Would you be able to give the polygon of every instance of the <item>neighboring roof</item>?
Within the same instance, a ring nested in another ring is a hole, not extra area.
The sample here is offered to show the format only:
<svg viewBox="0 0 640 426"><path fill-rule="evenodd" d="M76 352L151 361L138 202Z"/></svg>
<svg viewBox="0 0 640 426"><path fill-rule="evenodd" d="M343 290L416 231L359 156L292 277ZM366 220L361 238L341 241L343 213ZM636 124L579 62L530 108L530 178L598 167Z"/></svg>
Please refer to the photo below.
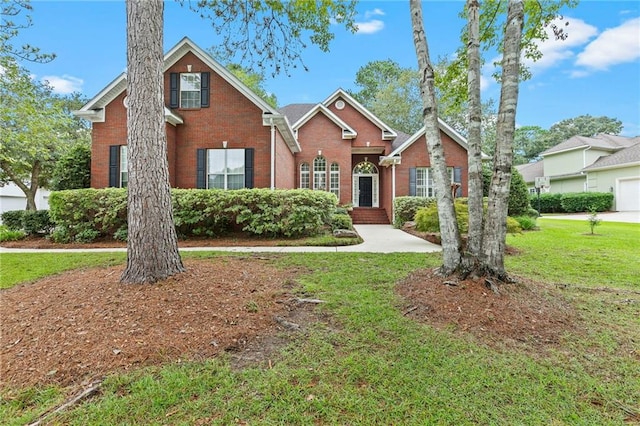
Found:
<svg viewBox="0 0 640 426"><path fill-rule="evenodd" d="M635 165L640 166L640 142L639 142L631 146L620 150L610 155L601 157L591 165L583 169L583 171L594 171L604 169L608 169L624 167L630 167Z"/></svg>
<svg viewBox="0 0 640 426"><path fill-rule="evenodd" d="M542 156L556 154L576 149L595 148L612 151L616 151L630 146L640 141L640 137L631 138L622 136L603 134L598 134L592 137L580 136L574 136L548 149L541 153Z"/></svg>
<svg viewBox="0 0 640 426"><path fill-rule="evenodd" d="M530 183L535 182L535 177L544 177L544 159L539 161L515 166L522 176L526 183Z"/></svg>
<svg viewBox="0 0 640 426"><path fill-rule="evenodd" d="M163 73L187 53L191 52L259 108L263 111L263 121L267 126L273 118L274 125L279 129L284 139L292 152L300 152L300 147L286 118L257 95L234 75L188 38L184 38L165 54ZM86 103L80 110L73 112L78 116L92 121L101 122L105 120L104 108L127 88L126 73L122 73L93 98ZM170 110L168 121L173 124L176 114ZM167 117L167 109L165 109L165 117Z"/></svg>
<svg viewBox="0 0 640 426"><path fill-rule="evenodd" d="M383 140L392 140L396 138L397 134L391 127L386 124L361 104L345 91L342 89L337 89L334 93L329 96L322 104L327 107L339 98L341 98L350 104L354 108L367 118L379 128L381 129Z"/></svg>
<svg viewBox="0 0 640 426"><path fill-rule="evenodd" d="M354 129L341 119L334 113L322 104L316 104L293 123L292 128L296 131L306 123L313 117L320 113L324 114L325 116L335 124L342 129L342 139L352 139L356 137L357 133ZM294 104L289 108L293 113L297 114L303 111L303 109L309 104L302 104L305 106L297 109Z"/></svg>

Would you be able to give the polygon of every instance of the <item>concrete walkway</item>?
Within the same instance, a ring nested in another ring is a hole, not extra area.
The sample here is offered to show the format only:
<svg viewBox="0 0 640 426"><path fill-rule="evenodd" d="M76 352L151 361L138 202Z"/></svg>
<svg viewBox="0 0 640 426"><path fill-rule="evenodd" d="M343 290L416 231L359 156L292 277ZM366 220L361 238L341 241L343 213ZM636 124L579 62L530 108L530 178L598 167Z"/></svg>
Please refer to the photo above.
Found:
<svg viewBox="0 0 640 426"><path fill-rule="evenodd" d="M605 222L640 223L640 211L628 211L626 212L604 212L598 213L598 218ZM576 220L581 220L586 221L591 214L586 213L578 213L574 214L543 214L542 219L553 219Z"/></svg>
<svg viewBox="0 0 640 426"><path fill-rule="evenodd" d="M279 252L283 253L292 252L357 252L388 253L403 252L426 253L441 251L441 247L409 234L390 225L354 225L355 229L365 242L357 245L333 247L290 246L230 247L186 247L179 250L184 251L217 251L240 252ZM67 249L17 249L0 247L0 253L39 253L46 252L50 253L93 252L126 252L126 248Z"/></svg>

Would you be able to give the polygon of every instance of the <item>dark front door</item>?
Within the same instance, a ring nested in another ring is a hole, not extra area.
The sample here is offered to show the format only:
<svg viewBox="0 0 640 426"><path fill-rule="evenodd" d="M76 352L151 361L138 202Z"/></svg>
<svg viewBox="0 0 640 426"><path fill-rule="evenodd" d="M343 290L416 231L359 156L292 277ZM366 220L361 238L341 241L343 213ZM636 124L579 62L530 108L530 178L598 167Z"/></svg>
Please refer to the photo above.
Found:
<svg viewBox="0 0 640 426"><path fill-rule="evenodd" d="M359 207L372 207L372 202L373 198L372 189L373 178L370 176L366 177L359 177Z"/></svg>

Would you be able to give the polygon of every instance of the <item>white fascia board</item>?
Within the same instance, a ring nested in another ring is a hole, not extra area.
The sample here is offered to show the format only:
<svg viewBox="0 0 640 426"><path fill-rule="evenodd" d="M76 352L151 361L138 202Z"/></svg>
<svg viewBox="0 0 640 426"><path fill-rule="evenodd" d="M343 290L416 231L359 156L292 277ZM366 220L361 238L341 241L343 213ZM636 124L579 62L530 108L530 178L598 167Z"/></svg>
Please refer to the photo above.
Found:
<svg viewBox="0 0 640 426"><path fill-rule="evenodd" d="M263 126L269 126L274 125L279 131L290 150L293 153L301 152L301 148L297 139L297 136L290 124L286 116L278 113L275 114L265 113L263 115Z"/></svg>
<svg viewBox="0 0 640 426"><path fill-rule="evenodd" d="M617 169L638 166L640 166L640 161L633 161L635 162L622 163L614 165L605 166L599 167L593 167L589 166L584 169L583 168L583 173L588 173L594 171L601 171Z"/></svg>
<svg viewBox="0 0 640 426"><path fill-rule="evenodd" d="M293 129L298 130L312 118L316 115L321 112L335 124L342 129L342 139L352 139L356 137L357 133L354 129L341 119L324 105L322 104L318 104L311 109L293 125Z"/></svg>
<svg viewBox="0 0 640 426"><path fill-rule="evenodd" d="M105 118L104 109L108 104L125 90L126 90L126 73L121 73L121 74L90 100L79 110L73 112L76 116L84 118L93 122L104 122Z"/></svg>
<svg viewBox="0 0 640 426"><path fill-rule="evenodd" d="M342 89L338 89L321 104L327 107L338 98L341 97L347 101L348 103L381 129L381 136L383 140L392 140L396 138L397 134L391 127L386 124L362 105L345 91Z"/></svg>

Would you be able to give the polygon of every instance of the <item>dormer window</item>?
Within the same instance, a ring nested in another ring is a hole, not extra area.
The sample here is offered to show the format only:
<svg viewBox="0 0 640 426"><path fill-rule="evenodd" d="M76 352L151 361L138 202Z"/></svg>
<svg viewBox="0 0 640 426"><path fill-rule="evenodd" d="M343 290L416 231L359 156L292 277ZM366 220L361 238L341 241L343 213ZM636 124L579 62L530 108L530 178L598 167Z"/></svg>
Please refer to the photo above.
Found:
<svg viewBox="0 0 640 426"><path fill-rule="evenodd" d="M192 109L196 109L209 107L210 87L210 72L194 73L191 72L187 73L170 73L170 93L169 108Z"/></svg>

